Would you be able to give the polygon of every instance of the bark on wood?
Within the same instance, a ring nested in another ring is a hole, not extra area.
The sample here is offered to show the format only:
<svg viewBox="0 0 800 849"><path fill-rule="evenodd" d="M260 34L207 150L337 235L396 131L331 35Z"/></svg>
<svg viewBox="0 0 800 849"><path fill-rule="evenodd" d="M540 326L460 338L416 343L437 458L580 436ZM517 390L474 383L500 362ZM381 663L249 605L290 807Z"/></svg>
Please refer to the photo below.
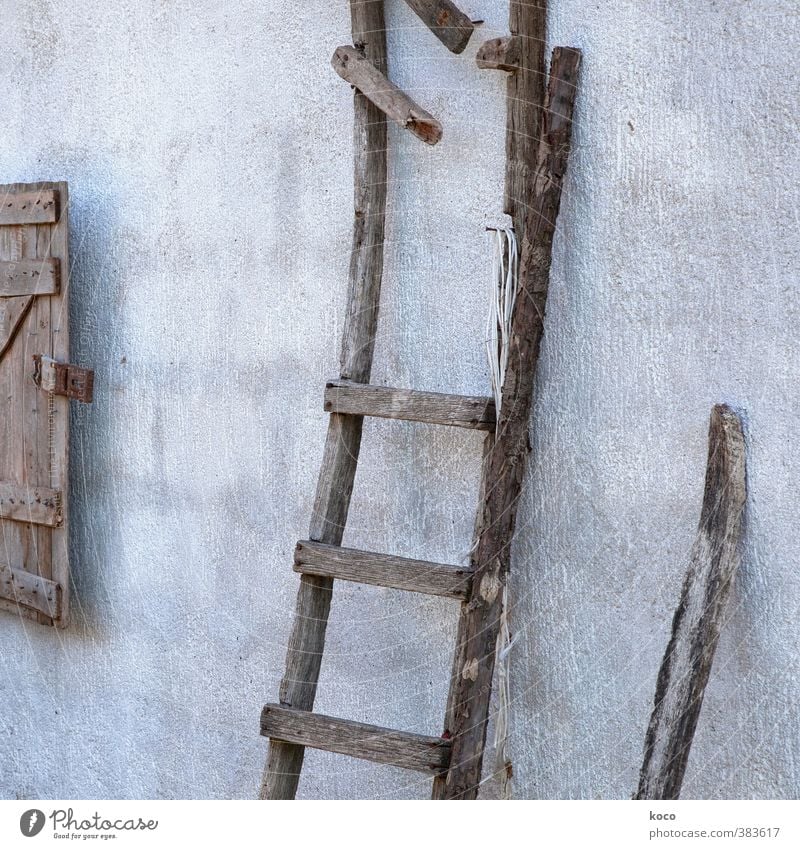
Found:
<svg viewBox="0 0 800 849"><path fill-rule="evenodd" d="M500 70L510 72L516 72L520 70L521 64L521 49L522 39L518 36L508 36L490 40L484 43L479 49L476 56L476 63L480 69L491 70Z"/></svg>
<svg viewBox="0 0 800 849"><path fill-rule="evenodd" d="M459 9L449 0L405 0L408 4L441 42L451 51L456 54L461 53L467 45L474 30L474 26L470 18Z"/></svg>
<svg viewBox="0 0 800 849"><path fill-rule="evenodd" d="M366 57L355 47L343 46L336 49L332 59L332 66L341 77L356 88L391 119L429 145L435 145L442 138L442 128L440 123L429 113L417 104L406 94L396 86Z"/></svg>
<svg viewBox="0 0 800 849"><path fill-rule="evenodd" d="M39 260L0 261L0 297L6 298L33 295L43 295L56 294L59 290L59 264L57 259L51 258L47 258Z"/></svg>
<svg viewBox="0 0 800 849"><path fill-rule="evenodd" d="M699 526L679 604L674 616L671 637L658 676L654 707L646 737L644 758L636 799L678 799L715 652L739 563L746 492L745 444L740 420L730 408L719 404L712 411L709 432L709 444L704 497Z"/></svg>
<svg viewBox="0 0 800 849"><path fill-rule="evenodd" d="M467 569L455 566L322 544L311 541L301 541L296 544L294 570L302 573L458 599L466 599L471 581L471 572Z"/></svg>
<svg viewBox="0 0 800 849"><path fill-rule="evenodd" d="M476 798L480 780L497 636L502 605L502 590L507 574L510 551L526 459L529 452L528 431L535 374L543 328L554 231L560 205L562 182L567 167L580 52L569 48L556 48L553 53L543 127L531 188L522 247L518 298L513 317L508 367L502 391L502 408L493 444L486 462L485 495L477 522L477 546L472 556L473 580L471 595L460 622L455 671L448 713L452 723L446 730L453 738L452 762L445 780L435 784L434 798L465 799Z"/></svg>
<svg viewBox="0 0 800 849"><path fill-rule="evenodd" d="M495 409L494 400L488 397L464 396L409 390L343 381L330 381L326 387L324 408L329 412L396 419L482 430L495 430Z"/></svg>
<svg viewBox="0 0 800 849"><path fill-rule="evenodd" d="M384 113L357 90L354 97L354 228L346 310L341 351L341 377L367 384L371 372L382 277L387 177L387 127ZM280 689L280 704L304 710L313 709L325 639L333 582L331 578L303 575L298 593L295 618L288 649L285 674ZM313 540L335 545L341 543L357 465L363 418L333 414L330 418L309 536ZM382 0L351 0L353 44L374 67L386 72L386 38ZM271 741L260 797L268 799L291 799L295 797L304 754L302 745Z"/></svg>
<svg viewBox="0 0 800 849"><path fill-rule="evenodd" d="M5 565L0 564L0 594L6 599L45 616L49 619L58 619L60 615L60 596L61 592L59 586L54 582L20 569L13 569Z"/></svg>
<svg viewBox="0 0 800 849"><path fill-rule="evenodd" d="M450 753L450 743L440 738L393 730L367 724L286 708L280 705L268 704L263 709L261 717L261 733L275 740L282 740L295 745L307 746L402 768L433 774L438 774L447 769Z"/></svg>
<svg viewBox="0 0 800 849"><path fill-rule="evenodd" d="M59 193L57 189L47 188L24 191L16 191L11 187L2 187L0 191L0 226L18 226L38 224L50 224L58 222L60 212Z"/></svg>

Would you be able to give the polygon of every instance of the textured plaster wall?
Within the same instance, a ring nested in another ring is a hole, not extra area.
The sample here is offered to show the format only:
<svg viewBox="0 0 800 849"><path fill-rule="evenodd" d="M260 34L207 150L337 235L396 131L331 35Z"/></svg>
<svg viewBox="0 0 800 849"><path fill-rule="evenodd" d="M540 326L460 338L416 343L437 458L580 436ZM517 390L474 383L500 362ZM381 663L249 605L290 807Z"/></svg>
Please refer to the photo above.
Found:
<svg viewBox="0 0 800 849"><path fill-rule="evenodd" d="M290 566L294 542L306 534L326 423L320 400L324 379L335 374L351 229L351 92L327 66L334 47L349 40L347 4L343 2L0 0L4 30L0 182L65 178L71 183L73 359L96 367L96 402L73 414L72 553L76 598L73 627L56 633L3 614L0 626L0 795L7 797L254 797L267 745L257 734L260 706L277 695L297 582ZM700 506L709 408L722 399L746 411L749 435L749 522L744 563L703 710L684 792L693 797L800 796L798 601L798 421L793 406L800 369L800 315L797 304L797 99L790 82L798 51L795 0L616 0L612 4L551 0L550 38L585 49L573 155L560 223L533 429L534 448L514 558L513 751L519 797L627 797L635 785L650 701ZM489 386L482 349L489 253L483 226L500 220L505 116L503 75L477 72L473 55L480 41L506 32L505 2L464 0L463 8L486 21L463 57L450 56L399 0L387 0L392 77L443 120L445 139L433 150L393 128L385 285L374 381L442 391L484 393ZM342 583L336 589L318 707L328 713L429 733L439 732L457 610L444 601ZM346 543L453 562L468 548L478 485L479 436L372 420L367 424ZM307 797L424 797L429 784L417 775L310 751L300 791Z"/></svg>

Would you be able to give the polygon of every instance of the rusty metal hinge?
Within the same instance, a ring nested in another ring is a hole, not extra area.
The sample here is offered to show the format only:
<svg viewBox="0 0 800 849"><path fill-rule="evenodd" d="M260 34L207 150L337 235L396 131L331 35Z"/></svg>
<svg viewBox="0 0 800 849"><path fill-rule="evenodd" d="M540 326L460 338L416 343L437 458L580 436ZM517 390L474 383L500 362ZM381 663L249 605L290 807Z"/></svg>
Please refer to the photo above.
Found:
<svg viewBox="0 0 800 849"><path fill-rule="evenodd" d="M94 374L93 370L66 363L60 363L45 355L34 355L34 371L33 380L40 389L56 395L60 395L87 403L91 403L93 399L93 390Z"/></svg>

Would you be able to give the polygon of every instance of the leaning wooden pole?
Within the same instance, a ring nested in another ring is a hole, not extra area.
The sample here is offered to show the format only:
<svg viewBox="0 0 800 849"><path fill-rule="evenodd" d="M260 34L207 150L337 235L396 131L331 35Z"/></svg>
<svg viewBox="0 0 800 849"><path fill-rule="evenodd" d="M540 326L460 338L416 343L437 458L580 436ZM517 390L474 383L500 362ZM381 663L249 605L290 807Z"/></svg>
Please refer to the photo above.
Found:
<svg viewBox="0 0 800 849"><path fill-rule="evenodd" d="M341 378L368 384L372 363L382 277L387 181L387 125L384 113L357 90L354 99L354 148L355 216L346 311L341 351ZM333 587L333 578L305 575L301 576L294 623L289 642L285 673L280 689L280 705L310 711L314 706ZM332 545L341 544L354 481L360 445L363 417L331 414L310 529L310 540ZM353 42L356 50L380 72L386 71L386 42L383 0L350 0ZM294 799L304 756L304 746L271 739L261 793L261 799Z"/></svg>
<svg viewBox="0 0 800 849"><path fill-rule="evenodd" d="M435 783L434 798L476 799L480 783L496 646L516 515L529 448L528 433L535 375L543 329L554 232L560 206L562 183L568 160L580 57L580 51L562 46L553 51L545 107L534 169L530 176L529 193L518 199L517 208L526 200L517 303L514 311L508 365L502 391L502 404L494 441L485 460L484 495L477 522L476 547L472 555L473 581L471 594L461 618L446 733L452 740L451 764L445 778Z"/></svg>
<svg viewBox="0 0 800 849"><path fill-rule="evenodd" d="M450 0L406 0L407 3L433 33L452 53L459 54L464 50L474 30L474 25L469 17L465 14Z"/></svg>
<svg viewBox="0 0 800 849"><path fill-rule="evenodd" d="M737 415L725 405L717 405L711 414L704 498L699 525L682 591L680 602L673 619L672 634L658 675L654 707L646 737L644 758L636 799L671 800L679 798L691 746L739 561L746 493L745 445L741 423Z"/></svg>

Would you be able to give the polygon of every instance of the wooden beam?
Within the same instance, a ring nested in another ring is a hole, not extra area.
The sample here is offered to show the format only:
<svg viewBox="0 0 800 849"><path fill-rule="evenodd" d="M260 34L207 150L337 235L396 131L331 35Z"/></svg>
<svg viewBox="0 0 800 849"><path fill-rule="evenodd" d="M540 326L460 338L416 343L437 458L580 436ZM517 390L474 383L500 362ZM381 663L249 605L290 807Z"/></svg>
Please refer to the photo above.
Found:
<svg viewBox="0 0 800 849"><path fill-rule="evenodd" d="M516 72L520 70L521 64L521 38L517 36L508 36L487 41L479 49L476 56L477 65L480 69L499 70L510 72Z"/></svg>
<svg viewBox="0 0 800 849"><path fill-rule="evenodd" d="M50 257L42 259L10 261L0 261L0 297L14 297L32 295L47 295L59 293L59 259Z"/></svg>
<svg viewBox="0 0 800 849"><path fill-rule="evenodd" d="M462 52L467 45L474 30L474 25L469 17L465 14L450 0L405 0L408 4L433 33L451 52L458 54Z"/></svg>
<svg viewBox="0 0 800 849"><path fill-rule="evenodd" d="M681 595L673 620L671 637L658 675L654 707L646 736L644 759L635 799L672 800L679 798L688 759L715 653L739 563L746 495L746 468L744 436L739 418L728 406L718 405L713 408L710 421L705 490L699 525Z"/></svg>
<svg viewBox="0 0 800 849"><path fill-rule="evenodd" d="M336 49L332 59L332 66L341 77L352 85L387 115L391 119L429 145L435 145L442 138L442 126L436 119L396 86L371 62L355 47L343 46Z"/></svg>
<svg viewBox="0 0 800 849"><path fill-rule="evenodd" d="M52 619L59 619L61 594L59 585L53 581L25 571L20 569L13 569L5 565L0 565L0 597L28 608Z"/></svg>
<svg viewBox="0 0 800 849"><path fill-rule="evenodd" d="M535 376L543 328L554 232L560 206L562 183L568 161L580 52L571 48L557 47L553 52L544 118L534 177L530 185L519 276L519 292L513 316L508 365L502 391L502 405L494 441L486 460L485 491L476 526L477 544L472 556L473 582L470 599L462 614L456 650L455 672L448 708L448 732L454 740L451 767L445 779L434 786L434 798L467 799L477 798L481 772L497 638L517 510L529 447L528 432Z"/></svg>
<svg viewBox="0 0 800 849"><path fill-rule="evenodd" d="M469 569L443 564L328 545L311 541L297 542L295 553L294 570L300 573L327 577L402 590L465 600L470 587L471 575Z"/></svg>
<svg viewBox="0 0 800 849"><path fill-rule="evenodd" d="M493 398L478 396L464 396L393 388L338 380L326 383L324 409L329 412L395 419L489 431L495 430L495 406Z"/></svg>
<svg viewBox="0 0 800 849"><path fill-rule="evenodd" d="M382 278L387 182L387 125L384 113L357 90L354 96L354 225L347 300L342 339L340 373L342 378L368 384L372 365ZM280 704L309 711L313 708L323 652L333 584L332 578L304 575L300 579L295 618L287 652L286 669L280 690ZM312 540L335 545L341 544L353 486L360 447L363 418L333 414L330 419L309 534ZM386 39L383 2L350 0L353 44L374 67L386 72ZM260 797L266 799L293 799L296 793L304 750L301 744L271 741Z"/></svg>
<svg viewBox="0 0 800 849"><path fill-rule="evenodd" d="M33 487L6 482L0 482L0 518L13 520L25 523L58 527L62 522L61 499L60 491L42 487Z"/></svg>
<svg viewBox="0 0 800 849"><path fill-rule="evenodd" d="M0 226L42 224L56 223L59 218L59 195L57 190L49 189L43 189L38 191L4 192L0 197Z"/></svg>
<svg viewBox="0 0 800 849"><path fill-rule="evenodd" d="M320 749L397 767L436 775L447 769L450 752L450 742L439 738L404 732L284 707L280 705L266 704L261 714L261 734L288 743Z"/></svg>

